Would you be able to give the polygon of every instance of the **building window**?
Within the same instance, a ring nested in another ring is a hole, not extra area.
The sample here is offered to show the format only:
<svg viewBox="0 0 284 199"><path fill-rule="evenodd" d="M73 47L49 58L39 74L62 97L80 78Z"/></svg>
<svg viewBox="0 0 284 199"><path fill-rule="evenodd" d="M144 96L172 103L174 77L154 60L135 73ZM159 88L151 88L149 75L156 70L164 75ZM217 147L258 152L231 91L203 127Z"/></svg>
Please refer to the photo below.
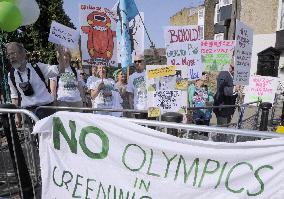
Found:
<svg viewBox="0 0 284 199"><path fill-rule="evenodd" d="M232 4L232 0L219 0L219 7L228 6L226 5L231 5Z"/></svg>
<svg viewBox="0 0 284 199"><path fill-rule="evenodd" d="M218 33L220 34L215 34L214 36L214 40L224 40L224 33Z"/></svg>
<svg viewBox="0 0 284 199"><path fill-rule="evenodd" d="M284 28L284 0L282 0L281 11L280 25L280 30L283 30Z"/></svg>
<svg viewBox="0 0 284 199"><path fill-rule="evenodd" d="M198 26L199 31L200 35L200 39L203 40L204 38L204 26Z"/></svg>
<svg viewBox="0 0 284 199"><path fill-rule="evenodd" d="M214 24L219 23L220 19L220 9L219 4L216 4L215 8L214 23Z"/></svg>
<svg viewBox="0 0 284 199"><path fill-rule="evenodd" d="M198 25L199 25L203 26L204 24L204 19L205 9L203 8L201 9L199 9L198 12Z"/></svg>

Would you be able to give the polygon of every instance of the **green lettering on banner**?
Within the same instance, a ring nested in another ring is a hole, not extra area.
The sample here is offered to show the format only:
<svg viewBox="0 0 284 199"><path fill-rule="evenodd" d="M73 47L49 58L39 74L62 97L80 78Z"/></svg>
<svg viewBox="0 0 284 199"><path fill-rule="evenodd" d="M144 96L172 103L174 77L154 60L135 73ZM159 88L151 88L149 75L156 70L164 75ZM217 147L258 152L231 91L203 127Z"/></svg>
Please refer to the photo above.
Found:
<svg viewBox="0 0 284 199"><path fill-rule="evenodd" d="M160 175L159 174L151 173L150 171L152 164L153 155L153 151L151 148L151 152L150 161L147 171L147 174L150 175L158 177L160 177Z"/></svg>
<svg viewBox="0 0 284 199"><path fill-rule="evenodd" d="M201 178L199 182L198 187L201 187L201 185L203 181L205 174L213 174L219 169L220 165L220 163L218 161L214 160L208 159L205 164L202 174ZM209 162L213 162L216 163L216 167L215 169L211 171L207 170L209 163Z"/></svg>
<svg viewBox="0 0 284 199"><path fill-rule="evenodd" d="M265 188L264 184L259 175L259 172L263 169L267 168L273 170L273 167L269 165L265 165L263 166L262 166L255 171L254 174L254 175L260 184L261 188L260 189L257 193L250 193L247 189L247 195L250 196L255 196L259 195L263 193Z"/></svg>
<svg viewBox="0 0 284 199"><path fill-rule="evenodd" d="M126 168L130 170L131 171L139 171L144 165L146 161L146 152L139 146L135 144L128 144L125 148L124 153L123 151L122 161ZM125 157L127 151L129 147L131 147L132 146L137 147L143 152L144 158L141 164L138 168L131 168L126 164Z"/></svg>
<svg viewBox="0 0 284 199"><path fill-rule="evenodd" d="M249 163L245 162L241 162L237 164L232 167L228 173L227 177L226 178L225 185L227 189L231 192L236 193L241 193L244 189L245 188L241 188L238 190L233 190L233 189L229 187L229 181L231 174L235 168L241 165L246 165L251 169L249 170L253 171L253 166Z"/></svg>
<svg viewBox="0 0 284 199"><path fill-rule="evenodd" d="M82 186L83 185L78 182L79 180L78 181L79 177L82 178L84 177L82 176L81 176L78 174L77 173L76 182L72 195L72 198L81 198L81 196L76 196L75 193L76 195L77 186L80 185Z"/></svg>
<svg viewBox="0 0 284 199"><path fill-rule="evenodd" d="M218 181L215 187L213 188L216 189L220 184L221 180L223 176L224 171L228 163L229 162L225 162L225 163L222 168Z"/></svg>
<svg viewBox="0 0 284 199"><path fill-rule="evenodd" d="M63 181L61 181L61 184L58 184L55 180L55 170L57 169L56 165L53 170L53 181L56 186L61 187L63 186ZM62 178L61 177L61 179L62 179Z"/></svg>
<svg viewBox="0 0 284 199"><path fill-rule="evenodd" d="M188 171L187 173L187 169L185 160L181 154L178 162L178 164L176 172L174 181L175 180L176 180L178 176L179 171L181 163L182 162L183 162L184 170L184 183L186 183L193 168L195 165L195 170L194 177L193 186L195 186L198 173L199 159L200 158L196 158L193 162L191 166Z"/></svg>
<svg viewBox="0 0 284 199"><path fill-rule="evenodd" d="M146 192L149 192L149 190L151 182L149 181L148 180L148 185L146 185L145 181L142 179L141 179L139 188L141 191L142 187L143 186Z"/></svg>
<svg viewBox="0 0 284 199"><path fill-rule="evenodd" d="M88 177L87 181L87 185L86 190L85 199L92 199L88 197L88 190L89 190L93 191L94 190L89 187L89 182L93 182L91 181L95 182L97 181L93 179L89 179Z"/></svg>
<svg viewBox="0 0 284 199"><path fill-rule="evenodd" d="M172 158L168 158L166 154L163 152L162 152L165 157L167 160L167 166L164 177L165 179L168 175L168 173L171 161L175 159L177 156L177 154L175 154Z"/></svg>
<svg viewBox="0 0 284 199"><path fill-rule="evenodd" d="M71 130L71 139L68 135L66 131L62 122L59 117L53 117L53 140L54 148L58 150L60 150L60 134L62 134L66 141L71 151L71 152L77 154L77 141L75 136L76 128L75 122L70 120L69 122L69 126Z"/></svg>
<svg viewBox="0 0 284 199"><path fill-rule="evenodd" d="M103 159L108 155L109 147L109 140L107 136L102 130L98 128L93 126L82 128L79 140L80 145L84 153L89 157L93 159ZM88 149L88 148L86 145L86 138L88 134L90 134L91 133L96 135L100 138L102 142L102 151L99 153L94 153Z"/></svg>

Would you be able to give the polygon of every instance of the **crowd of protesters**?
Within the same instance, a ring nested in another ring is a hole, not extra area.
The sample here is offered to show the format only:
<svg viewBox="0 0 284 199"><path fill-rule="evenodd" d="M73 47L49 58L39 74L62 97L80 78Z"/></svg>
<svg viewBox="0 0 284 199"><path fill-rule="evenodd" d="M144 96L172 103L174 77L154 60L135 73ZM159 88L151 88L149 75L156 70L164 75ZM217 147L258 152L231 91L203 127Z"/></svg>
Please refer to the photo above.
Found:
<svg viewBox="0 0 284 199"><path fill-rule="evenodd" d="M20 107L34 112L40 119L53 113L55 109L51 110L44 109L39 112L38 106L86 107L100 109L124 109L147 110L147 92L146 83L145 62L143 56L136 56L134 59L135 72L131 74L118 68L112 74L109 67L100 65L92 66L90 75L88 78L84 70L71 66L71 54L70 50L60 46L57 47L57 53L58 65L51 65L40 63L28 63L26 51L23 45L14 41L6 45L6 55L12 67L12 69L8 76L8 82L10 87L12 103ZM229 71L221 71L217 78L217 90L214 94L208 82L208 74L203 72L200 79L190 83L188 87L188 101L189 107L203 107L210 106L235 105L240 88L233 85L233 78L234 66L231 65ZM228 108L220 108L194 109L188 112L191 116L192 122L198 125L209 125L213 111L217 118L217 125L225 125L230 123L235 110L232 106ZM99 111L95 113L117 116L130 116L128 113ZM15 119L18 125L21 121L20 115Z"/></svg>

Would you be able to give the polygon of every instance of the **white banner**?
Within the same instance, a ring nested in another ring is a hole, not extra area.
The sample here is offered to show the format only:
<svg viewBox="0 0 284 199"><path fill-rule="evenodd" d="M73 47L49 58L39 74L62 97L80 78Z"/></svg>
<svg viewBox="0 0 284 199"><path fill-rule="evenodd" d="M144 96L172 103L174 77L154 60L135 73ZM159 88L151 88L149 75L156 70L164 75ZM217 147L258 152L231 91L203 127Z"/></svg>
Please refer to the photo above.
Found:
<svg viewBox="0 0 284 199"><path fill-rule="evenodd" d="M249 83L250 74L251 62L252 51L253 41L253 30L240 21L238 19L236 22L236 34L235 60L234 85L248 85Z"/></svg>
<svg viewBox="0 0 284 199"><path fill-rule="evenodd" d="M78 31L76 30L63 25L55 21L52 21L48 41L53 43L61 45L68 48L72 48L73 49L78 47L79 36L80 36Z"/></svg>
<svg viewBox="0 0 284 199"><path fill-rule="evenodd" d="M54 115L39 121L33 131L40 134L40 157L42 180L42 199L61 198L67 199L71 198L110 199L126 198L130 199L203 199L207 198L214 199L283 199L284 193L284 140L280 138L241 143L220 143L183 139L172 136L125 121L124 119L108 116L83 113L72 113L72 119L69 112L59 112Z"/></svg>
<svg viewBox="0 0 284 199"><path fill-rule="evenodd" d="M116 37L116 14L111 11L111 10L93 5L87 4L80 4L79 12L80 14L80 30L81 40L82 62L83 65L96 65L113 66L117 66Z"/></svg>

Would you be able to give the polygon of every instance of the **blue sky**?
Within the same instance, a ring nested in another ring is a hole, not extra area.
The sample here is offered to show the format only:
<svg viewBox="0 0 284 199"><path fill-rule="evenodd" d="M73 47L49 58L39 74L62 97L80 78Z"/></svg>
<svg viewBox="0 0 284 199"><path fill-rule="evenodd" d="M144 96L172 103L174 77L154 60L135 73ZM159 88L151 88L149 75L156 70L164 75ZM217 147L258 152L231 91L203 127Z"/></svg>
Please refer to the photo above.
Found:
<svg viewBox="0 0 284 199"><path fill-rule="evenodd" d="M145 18L145 25L148 30L150 37L155 44L157 48L164 47L163 26L169 25L169 21L170 17L185 7L193 7L202 4L205 0L135 0L137 6L140 12L144 12ZM74 24L78 29L79 25L79 8L78 4L81 2L85 3L89 3L95 5L108 8L112 8L117 1L118 0L64 0L64 8L67 14L71 19ZM145 35L145 48L149 48L149 41Z"/></svg>

